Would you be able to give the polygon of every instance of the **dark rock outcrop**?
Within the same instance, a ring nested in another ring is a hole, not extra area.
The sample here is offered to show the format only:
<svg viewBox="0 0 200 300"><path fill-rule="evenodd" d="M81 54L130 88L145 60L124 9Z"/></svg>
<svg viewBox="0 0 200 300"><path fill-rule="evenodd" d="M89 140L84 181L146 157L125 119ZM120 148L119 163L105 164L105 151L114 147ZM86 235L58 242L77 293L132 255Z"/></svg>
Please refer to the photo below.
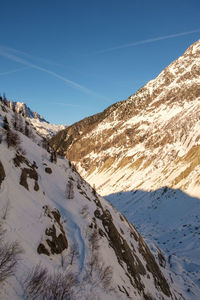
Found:
<svg viewBox="0 0 200 300"><path fill-rule="evenodd" d="M42 238L46 241L40 243L36 251L40 254L50 255L51 254L59 254L63 252L64 250L68 248L68 243L64 229L61 223L61 217L60 212L56 209L52 210L47 206L43 207L44 211L44 215L49 218L50 218L53 223L53 225L47 228L46 228L44 237ZM57 234L57 230L59 230L60 234Z"/></svg>
<svg viewBox="0 0 200 300"><path fill-rule="evenodd" d="M4 180L6 176L4 168L2 163L0 160L0 186L1 188L1 184L3 180Z"/></svg>
<svg viewBox="0 0 200 300"><path fill-rule="evenodd" d="M97 205L99 208L95 210L94 214L97 219L100 219L110 242L110 245L114 250L119 263L123 268L126 263L126 268L128 272L126 273L132 285L138 289L143 295L144 299L149 299L145 292L145 287L140 277L146 275L146 271L140 259L137 255L133 246L131 250L131 248L115 226L111 215L108 209L104 210L100 202L96 196ZM153 255L144 241L140 235L133 226L126 220L130 227L131 236L137 241L140 254L141 254L145 261L147 270L151 273L154 279L155 285L157 289L162 291L166 296L170 297L171 293L170 288L167 281L163 275Z"/></svg>
<svg viewBox="0 0 200 300"><path fill-rule="evenodd" d="M32 179L34 179L35 183L34 184L34 190L37 191L39 190L38 179L38 175L35 169L33 168L34 169L24 168L23 167L20 179L20 184L26 188L28 190L29 190L28 183L27 184L27 179L28 177Z"/></svg>

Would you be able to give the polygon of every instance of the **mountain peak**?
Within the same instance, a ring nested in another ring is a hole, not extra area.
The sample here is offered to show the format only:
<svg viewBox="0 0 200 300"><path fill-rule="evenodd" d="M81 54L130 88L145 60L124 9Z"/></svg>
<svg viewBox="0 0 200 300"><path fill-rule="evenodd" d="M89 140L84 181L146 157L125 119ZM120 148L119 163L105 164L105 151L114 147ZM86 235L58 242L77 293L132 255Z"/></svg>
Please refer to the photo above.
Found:
<svg viewBox="0 0 200 300"><path fill-rule="evenodd" d="M45 120L45 118L32 110L27 106L25 102L15 102L7 100L4 100L4 101L8 107L9 107L14 111L18 113L24 117L27 118L37 131L40 135L47 139L51 137L57 133L61 130L65 129L67 127L64 125L60 125L52 124Z"/></svg>
<svg viewBox="0 0 200 300"><path fill-rule="evenodd" d="M26 102L16 102L10 101L9 104L10 102L10 106L13 110L13 107L16 111L17 112L21 114L25 117L27 117L31 119L35 119L41 121L39 122L43 122L50 123L44 119L44 117L35 112L28 107L25 103Z"/></svg>

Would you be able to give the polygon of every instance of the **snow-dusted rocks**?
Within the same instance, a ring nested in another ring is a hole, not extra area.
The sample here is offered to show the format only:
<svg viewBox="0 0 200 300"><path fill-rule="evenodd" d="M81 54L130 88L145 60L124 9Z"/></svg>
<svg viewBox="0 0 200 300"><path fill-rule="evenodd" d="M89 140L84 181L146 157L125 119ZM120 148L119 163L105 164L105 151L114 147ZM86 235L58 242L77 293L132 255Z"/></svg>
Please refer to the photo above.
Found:
<svg viewBox="0 0 200 300"><path fill-rule="evenodd" d="M65 129L67 127L64 125L59 125L51 124L47 121L44 118L44 117L33 111L23 102L20 102L6 101L7 105L13 110L25 117L34 127L39 134L45 138L50 138L61 130Z"/></svg>
<svg viewBox="0 0 200 300"><path fill-rule="evenodd" d="M22 115L20 120L13 111L2 102L0 102L0 133L1 137L0 150L0 160L3 166L2 179L0 191L0 214L2 226L5 230L4 241L11 243L16 241L23 251L20 255L20 259L14 272L14 276L9 277L6 281L0 282L0 296L1 300L38 299L97 299L113 300L118 299L179 299L178 286L173 284L170 279L167 264L165 269L159 265L159 261L152 254L142 237L132 225L88 184L82 178L68 160L54 154L52 160L52 150L43 148L43 140ZM7 139L7 131L15 133L18 137L18 142L8 146ZM7 121L5 130L5 115ZM0 239L0 248L3 243Z"/></svg>
<svg viewBox="0 0 200 300"><path fill-rule="evenodd" d="M49 123L45 121L41 121L37 119L30 119L30 121L38 133L42 136L48 139L57 133L61 130L65 129L67 127L64 125L58 125Z"/></svg>

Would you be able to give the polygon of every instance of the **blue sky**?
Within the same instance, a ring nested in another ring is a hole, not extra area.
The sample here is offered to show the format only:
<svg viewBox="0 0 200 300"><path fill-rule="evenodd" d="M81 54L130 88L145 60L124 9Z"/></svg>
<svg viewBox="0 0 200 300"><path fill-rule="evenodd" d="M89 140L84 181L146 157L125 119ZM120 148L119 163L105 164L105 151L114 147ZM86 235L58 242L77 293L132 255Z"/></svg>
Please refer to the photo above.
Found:
<svg viewBox="0 0 200 300"><path fill-rule="evenodd" d="M0 24L0 93L5 92L8 98L17 101L23 101L34 110L41 114L50 122L60 124L70 124L92 114L99 112L115 102L126 99L147 82L157 76L163 68L179 56L194 42L200 38L200 0L170 0L166 1L156 0L47 0L40 1L8 0L1 1L0 8L1 13Z"/></svg>

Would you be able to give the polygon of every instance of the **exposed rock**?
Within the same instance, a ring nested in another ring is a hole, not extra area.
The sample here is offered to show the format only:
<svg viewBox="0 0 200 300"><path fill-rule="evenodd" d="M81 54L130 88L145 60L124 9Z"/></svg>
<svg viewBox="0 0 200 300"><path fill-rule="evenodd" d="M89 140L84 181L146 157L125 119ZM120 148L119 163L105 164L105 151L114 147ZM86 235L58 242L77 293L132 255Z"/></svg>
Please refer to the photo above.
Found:
<svg viewBox="0 0 200 300"><path fill-rule="evenodd" d="M100 209L96 209L94 213L95 217L101 220L109 239L111 247L113 248L120 264L123 268L125 262L128 271L127 275L129 278L132 285L142 292L145 299L151 299L145 292L145 287L142 282L141 277L145 275L146 271L141 261L137 255L133 247L131 249L126 241L116 228L113 222L112 217L109 210L104 210L100 203L99 204ZM136 230L132 225L130 225L131 233L135 239L138 243L140 252L145 260L147 269L153 276L157 289L161 289L164 294L169 297L171 296L171 292L167 281L163 275L153 256L148 247L144 242L142 238Z"/></svg>
<svg viewBox="0 0 200 300"><path fill-rule="evenodd" d="M46 167L45 170L46 173L51 174L52 173L52 169L50 167Z"/></svg>
<svg viewBox="0 0 200 300"><path fill-rule="evenodd" d="M68 248L68 243L65 232L61 223L61 216L58 210L56 209L52 210L47 206L43 207L44 211L44 215L50 219L52 222L53 220L53 225L45 229L45 237L44 235L43 240L45 240L45 244L44 242L40 243L36 251L40 254L50 255L51 254L59 254L63 252L64 250ZM59 232L61 233L57 233L57 231Z"/></svg>
<svg viewBox="0 0 200 300"><path fill-rule="evenodd" d="M20 184L26 188L28 191L29 189L27 181L27 177L28 178L34 179L35 182L34 186L34 190L37 191L39 190L38 179L38 175L35 169L23 168L22 171L20 179Z"/></svg>
<svg viewBox="0 0 200 300"><path fill-rule="evenodd" d="M68 245L68 243L65 234L63 232L56 236L56 229L54 225L51 226L53 227L46 229L45 234L50 237L51 237L51 241L50 239L46 239L46 241L51 250L51 253L54 254L58 254L62 253L63 250L67 249Z"/></svg>
<svg viewBox="0 0 200 300"><path fill-rule="evenodd" d="M24 163L28 166L30 167L30 164L28 160L22 155L18 153L16 153L16 155L13 160L16 167L20 167L21 164Z"/></svg>
<svg viewBox="0 0 200 300"><path fill-rule="evenodd" d="M51 254L49 252L42 243L40 243L37 249L38 254L44 254L49 256Z"/></svg>
<svg viewBox="0 0 200 300"><path fill-rule="evenodd" d="M4 168L2 163L0 160L0 186L1 188L1 184L3 180L4 180L6 176Z"/></svg>

